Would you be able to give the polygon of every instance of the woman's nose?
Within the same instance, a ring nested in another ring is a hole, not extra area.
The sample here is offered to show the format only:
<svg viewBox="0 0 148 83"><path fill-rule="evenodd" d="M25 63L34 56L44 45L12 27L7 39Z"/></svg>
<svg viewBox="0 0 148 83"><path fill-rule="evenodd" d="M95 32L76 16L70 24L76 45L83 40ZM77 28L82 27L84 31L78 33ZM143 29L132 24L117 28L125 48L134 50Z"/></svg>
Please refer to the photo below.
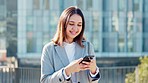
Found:
<svg viewBox="0 0 148 83"><path fill-rule="evenodd" d="M78 26L76 25L72 28L75 30L79 29L78 28Z"/></svg>

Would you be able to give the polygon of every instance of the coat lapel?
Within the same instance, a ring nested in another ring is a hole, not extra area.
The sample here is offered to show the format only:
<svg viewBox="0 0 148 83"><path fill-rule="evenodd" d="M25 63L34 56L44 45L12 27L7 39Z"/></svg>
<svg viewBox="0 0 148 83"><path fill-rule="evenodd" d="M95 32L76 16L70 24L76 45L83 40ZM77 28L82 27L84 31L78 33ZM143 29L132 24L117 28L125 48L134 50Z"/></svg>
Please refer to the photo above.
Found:
<svg viewBox="0 0 148 83"><path fill-rule="evenodd" d="M84 56L84 48L80 47L76 42L75 51L75 60L81 58L85 57Z"/></svg>
<svg viewBox="0 0 148 83"><path fill-rule="evenodd" d="M67 66L69 63L69 61L65 50L64 47L58 46L55 47L55 48L58 55L60 59L64 66Z"/></svg>
<svg viewBox="0 0 148 83"><path fill-rule="evenodd" d="M70 62L69 61L65 50L64 47L58 46L55 47L55 48L58 55L60 59L64 66L67 66ZM84 53L85 45L84 43L84 48L80 47L76 42L75 50L75 54L74 57L75 55L75 60L80 59L78 58L82 58L86 55Z"/></svg>

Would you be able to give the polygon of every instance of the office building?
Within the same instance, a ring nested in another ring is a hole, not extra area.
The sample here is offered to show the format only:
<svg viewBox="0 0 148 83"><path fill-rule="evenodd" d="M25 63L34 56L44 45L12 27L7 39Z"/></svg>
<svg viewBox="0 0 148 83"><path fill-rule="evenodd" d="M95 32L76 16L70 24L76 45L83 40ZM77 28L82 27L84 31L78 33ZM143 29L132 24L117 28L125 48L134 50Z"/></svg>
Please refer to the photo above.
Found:
<svg viewBox="0 0 148 83"><path fill-rule="evenodd" d="M138 61L138 57L145 56L143 55L148 55L148 27L147 29L148 23L148 4L148 0L13 0L13 2L8 0L0 0L0 9L3 9L0 11L1 19L0 23L0 29L4 27L10 32L16 30L15 34L13 35L14 39L10 39L14 42L7 46L14 47L14 50L12 50L16 56L22 64L39 64L40 62L41 52L44 45L50 41L54 34L56 30L58 19L62 11L66 8L70 6L77 6L81 8L84 14L86 23L85 36L86 34L87 39L93 43L97 58L98 65L103 66L120 66L137 65ZM5 22L3 26L1 26L2 23ZM17 39L15 42L15 37ZM11 52L10 50L7 51ZM10 43L12 42L7 42Z"/></svg>

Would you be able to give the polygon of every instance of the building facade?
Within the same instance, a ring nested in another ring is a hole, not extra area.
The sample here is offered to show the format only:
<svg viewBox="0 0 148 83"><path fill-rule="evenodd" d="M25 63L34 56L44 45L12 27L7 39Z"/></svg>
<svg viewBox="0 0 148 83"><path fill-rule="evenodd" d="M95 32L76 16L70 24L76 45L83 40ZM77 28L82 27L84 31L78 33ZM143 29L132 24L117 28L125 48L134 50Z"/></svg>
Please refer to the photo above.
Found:
<svg viewBox="0 0 148 83"><path fill-rule="evenodd" d="M6 61L6 54L9 58L9 56L15 56L16 58L17 52L17 0L10 1L6 0L0 0L0 64L2 60L3 61Z"/></svg>
<svg viewBox="0 0 148 83"><path fill-rule="evenodd" d="M9 43L13 40L15 43L8 45L6 48L14 46L16 50L12 50L17 57L21 63L35 63L39 64L40 62L41 52L44 45L50 42L56 30L58 19L62 11L66 8L70 6L77 6L82 9L85 17L86 24L85 35L87 39L93 43L97 58L97 63L102 66L115 65L113 66L120 65L134 65L138 63L138 57L145 56L143 55L148 55L148 13L148 1L146 0L13 0L13 5L7 3L12 3L8 0L0 0L0 1L4 3L0 3L0 8L5 11L0 11L1 18L5 17L11 19L4 19L0 21L0 32L3 28L10 32L16 29L14 36L12 34L11 36L16 37L16 41L12 39ZM9 48L8 53L12 51ZM4 37L8 40L10 38ZM2 41L6 40L1 38ZM2 25L4 20L4 24L6 25Z"/></svg>

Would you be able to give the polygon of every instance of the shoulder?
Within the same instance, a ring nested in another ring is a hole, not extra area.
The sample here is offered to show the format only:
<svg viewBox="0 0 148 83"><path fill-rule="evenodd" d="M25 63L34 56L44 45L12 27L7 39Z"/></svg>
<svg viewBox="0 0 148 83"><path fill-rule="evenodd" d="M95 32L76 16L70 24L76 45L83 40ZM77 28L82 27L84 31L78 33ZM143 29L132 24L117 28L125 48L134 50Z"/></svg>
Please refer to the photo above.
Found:
<svg viewBox="0 0 148 83"><path fill-rule="evenodd" d="M45 43L44 48L47 48L53 46L55 44L52 42L50 42L46 44Z"/></svg>
<svg viewBox="0 0 148 83"><path fill-rule="evenodd" d="M43 50L51 49L55 46L57 45L55 43L51 41L51 42L48 43L44 45Z"/></svg>
<svg viewBox="0 0 148 83"><path fill-rule="evenodd" d="M83 45L88 45L89 43L92 47L92 43L90 41L86 40L82 40Z"/></svg>

